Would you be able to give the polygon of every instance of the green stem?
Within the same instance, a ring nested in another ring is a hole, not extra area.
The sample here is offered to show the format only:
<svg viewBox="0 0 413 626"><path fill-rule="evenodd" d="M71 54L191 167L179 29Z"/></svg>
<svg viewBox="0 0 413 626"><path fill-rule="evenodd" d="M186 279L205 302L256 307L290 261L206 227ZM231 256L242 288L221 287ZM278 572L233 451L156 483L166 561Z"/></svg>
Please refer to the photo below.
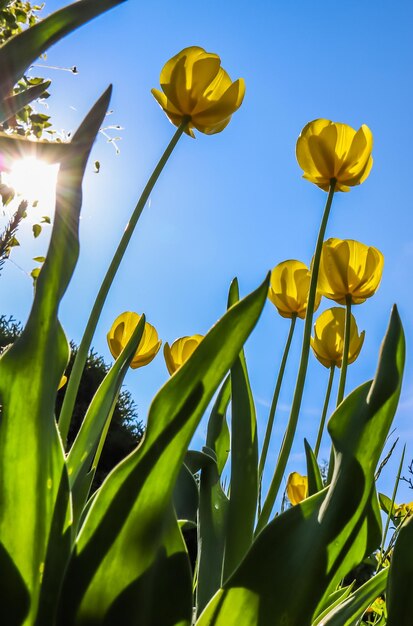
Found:
<svg viewBox="0 0 413 626"><path fill-rule="evenodd" d="M290 416L270 488L257 524L256 534L267 524L278 493L288 460L294 438L297 425L304 387L309 355L312 322L313 318L318 276L322 247L326 228L334 194L336 179L331 179L329 191L321 223L313 260L303 339L301 356Z"/></svg>
<svg viewBox="0 0 413 626"><path fill-rule="evenodd" d="M119 391L115 396L109 413L104 426L94 458L91 468L94 472L96 472L98 464L100 460L101 455L107 436L112 420L113 415L115 410L119 395Z"/></svg>
<svg viewBox="0 0 413 626"><path fill-rule="evenodd" d="M344 397L346 377L347 373L348 362L350 341L351 317L351 296L347 295L346 298L346 313L345 320L344 339L343 354L339 384L337 399L337 406L341 403Z"/></svg>
<svg viewBox="0 0 413 626"><path fill-rule="evenodd" d="M342 401L344 397L346 377L347 372L349 351L351 322L351 295L346 295L346 310L345 321L344 338L343 353L337 399L336 406L338 406ZM335 459L332 445L330 451L330 456L327 479L327 484L330 484L334 469L334 461Z"/></svg>
<svg viewBox="0 0 413 626"><path fill-rule="evenodd" d="M184 118L171 140L148 181L143 191L128 223L102 283L93 307L81 342L77 354L69 380L59 419L59 428L63 442L66 442L80 381L97 324L108 293L141 214L153 188L178 141L188 125L188 119Z"/></svg>
<svg viewBox="0 0 413 626"><path fill-rule="evenodd" d="M329 404L331 392L335 371L335 366L333 363L330 368L330 373L328 383L323 410L320 422L316 443L314 451L315 458L317 459L322 438L324 429L325 422Z"/></svg>
<svg viewBox="0 0 413 626"><path fill-rule="evenodd" d="M385 553L384 548L391 519L391 515L393 510L398 488L400 480L400 477L404 461L406 444L403 449L399 466L396 478L393 489L391 504L391 507L388 513L387 518L380 549L376 573L377 574L383 562Z"/></svg>
<svg viewBox="0 0 413 626"><path fill-rule="evenodd" d="M265 465L271 436L272 432L275 414L281 387L287 360L293 335L297 318L297 314L294 313L291 318L291 324L282 359L275 387L269 414L259 465L259 472L258 476L259 484L259 512L261 508L261 497L262 477Z"/></svg>

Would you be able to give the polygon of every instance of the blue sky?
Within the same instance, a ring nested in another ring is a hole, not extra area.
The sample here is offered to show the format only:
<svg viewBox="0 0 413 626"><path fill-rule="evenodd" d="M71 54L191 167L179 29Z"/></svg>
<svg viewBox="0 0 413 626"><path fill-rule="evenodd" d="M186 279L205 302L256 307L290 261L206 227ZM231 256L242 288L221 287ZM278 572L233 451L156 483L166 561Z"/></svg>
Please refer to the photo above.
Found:
<svg viewBox="0 0 413 626"><path fill-rule="evenodd" d="M407 459L413 457L413 364L409 349L413 341L411 316L412 304L413 222L410 193L412 129L411 42L412 5L408 1L388 2L278 2L212 1L205 3L132 0L87 25L50 50L45 64L64 67L77 66L79 74L36 68L32 72L53 78L52 96L48 102L56 129L73 130L109 82L115 86L108 123L122 125L119 157L100 136L85 179L81 229L81 259L60 311L66 335L79 343L89 311L112 254L145 183L174 129L149 92L157 85L164 62L187 45L198 45L221 56L222 64L233 79L244 77L247 89L244 104L221 135L181 139L146 208L109 296L93 345L110 362L105 335L115 317L124 310L144 311L162 339L170 342L182 335L206 332L225 311L228 286L235 275L239 278L241 294L246 295L262 281L268 269L290 257L310 263L326 194L303 179L295 158L295 142L303 126L311 119L323 117L358 127L365 122L372 130L374 137L374 167L367 181L347 194L336 194L326 236L356 239L380 249L386 257L381 289L371 300L353 309L360 330L366 329L365 345L357 362L349 368L347 390L372 377L392 304L397 302L406 332L408 351L403 393L395 425L402 441L408 442ZM258 326L245 347L262 434L289 325L268 302ZM304 471L302 437L314 443L329 372L311 357L297 438L289 468ZM9 262L2 275L2 312L26 320L32 296L31 280L15 265ZM129 372L126 381L144 421L152 397L168 377L161 352L149 367ZM280 400L270 461L274 462L292 398L303 326L299 322ZM46 236L34 242L27 231L13 261L28 272L33 266L31 258L46 251ZM383 485L390 492L392 472L402 451L400 443ZM66 4L58 0L47 0L45 14ZM412 500L413 494L402 483L398 500ZM202 425L193 444L201 447L205 429ZM93 159L101 161L101 174L93 174ZM328 458L328 443L326 439L320 456ZM323 300L320 311L334 304Z"/></svg>

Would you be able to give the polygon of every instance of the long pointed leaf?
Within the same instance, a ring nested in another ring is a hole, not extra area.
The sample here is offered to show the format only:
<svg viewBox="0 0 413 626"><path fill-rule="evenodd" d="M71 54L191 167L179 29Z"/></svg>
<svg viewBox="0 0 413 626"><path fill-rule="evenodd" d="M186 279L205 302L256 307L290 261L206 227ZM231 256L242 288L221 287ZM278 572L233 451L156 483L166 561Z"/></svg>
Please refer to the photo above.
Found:
<svg viewBox="0 0 413 626"><path fill-rule="evenodd" d="M227 518L226 540L223 571L224 580L234 571L248 550L253 540L258 494L258 448L256 416L254 402L250 385L244 352L241 351L231 370L231 405L232 409L231 424L231 487ZM231 283L228 305L232 306L239 298L237 279Z"/></svg>
<svg viewBox="0 0 413 626"><path fill-rule="evenodd" d="M95 17L119 4L125 0L81 0L57 11L14 37L4 44L0 49L0 99L6 97L31 63L35 60L52 45L77 28Z"/></svg>
<svg viewBox="0 0 413 626"><path fill-rule="evenodd" d="M226 419L226 413L231 397L231 379L228 375L222 386L212 409L208 424L206 446L215 452L217 459L217 466L219 475L221 475L226 463L230 449L230 438L228 425Z"/></svg>
<svg viewBox="0 0 413 626"><path fill-rule="evenodd" d="M309 626L315 609L322 599L341 578L379 545L381 535L379 526L378 505L374 485L374 472L384 445L398 403L404 362L404 335L396 308L394 308L382 349L377 372L374 381L361 386L346 398L333 415L329 423L329 428L336 454L335 470L330 488L311 497L279 516L260 533L241 565L209 604L197 622L197 626L272 626L277 623L292 626ZM297 581L297 572L305 585Z"/></svg>
<svg viewBox="0 0 413 626"><path fill-rule="evenodd" d="M412 622L413 606L413 597L412 593L413 579L413 518L411 518L401 527L393 552L389 575L387 593L388 617L387 626L410 626Z"/></svg>
<svg viewBox="0 0 413 626"><path fill-rule="evenodd" d="M69 493L64 453L54 418L55 399L59 382L69 356L68 344L57 317L59 304L76 264L78 247L77 231L81 199L81 181L90 150L106 111L110 95L109 89L96 104L75 135L83 147L82 151L73 149L67 159L62 163L58 183L55 219L47 257L38 279L33 306L26 326L21 336L0 358L0 401L2 408L0 431L0 533L3 549L3 558L13 563L16 577L18 571L21 583L13 593L10 589L0 591L2 619L6 623L14 624L15 607L26 593L31 597L25 624L38 626L51 623L63 568L70 548L69 520L67 516Z"/></svg>
<svg viewBox="0 0 413 626"><path fill-rule="evenodd" d="M321 620L317 622L317 626L353 626L366 610L385 589L388 575L388 569L382 571L369 580L355 591L346 599L323 616ZM397 622L398 626L402 626L402 622ZM411 618L409 623L411 624Z"/></svg>
<svg viewBox="0 0 413 626"><path fill-rule="evenodd" d="M93 458L99 445L102 433L112 412L125 375L142 336L145 325L145 316L142 316L135 330L131 336L124 349L102 382L91 402L66 461L73 501L74 528L76 528L78 519L85 504L94 474L89 474Z"/></svg>
<svg viewBox="0 0 413 626"><path fill-rule="evenodd" d="M51 85L51 80L46 80L38 84L30 87L19 93L4 99L3 103L0 103L0 123L3 123L18 112L32 101L42 96L47 89Z"/></svg>
<svg viewBox="0 0 413 626"><path fill-rule="evenodd" d="M164 552L164 514L171 506L173 489L190 440L212 396L237 357L243 344L255 325L265 301L268 284L267 279L260 288L228 311L206 336L192 356L167 383L156 396L150 408L146 433L141 446L114 470L102 486L83 525L66 575L59 616L61 626L104 621L116 604L119 623L171 626L176 623L172 618L162 622L153 612L154 608L150 599L158 591L153 569L160 554ZM178 610L182 623L189 623L191 618L191 585L186 590L189 600L175 606L174 619ZM122 600L128 590L133 588L136 600L133 608ZM174 575L185 579L186 574L177 570Z"/></svg>
<svg viewBox="0 0 413 626"><path fill-rule="evenodd" d="M306 457L307 468L308 488L308 495L310 496L322 490L323 486L322 478L318 464L313 451L306 438L304 441Z"/></svg>
<svg viewBox="0 0 413 626"><path fill-rule="evenodd" d="M226 533L226 526L229 501L222 489L220 482L220 476L217 463L211 450L209 457L211 461L202 468L200 480L200 495L198 529L198 543L199 549L198 560L197 593L197 612L201 613L209 601L222 584L222 575ZM209 450L204 448L205 453Z"/></svg>

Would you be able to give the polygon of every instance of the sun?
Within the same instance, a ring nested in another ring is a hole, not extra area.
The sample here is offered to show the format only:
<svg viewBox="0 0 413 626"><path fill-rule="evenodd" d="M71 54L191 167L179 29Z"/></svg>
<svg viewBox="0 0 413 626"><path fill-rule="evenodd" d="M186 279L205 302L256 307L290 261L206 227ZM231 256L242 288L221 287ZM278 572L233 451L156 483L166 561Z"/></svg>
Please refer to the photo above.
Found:
<svg viewBox="0 0 413 626"><path fill-rule="evenodd" d="M57 177L59 166L55 164L49 164L32 157L17 160L11 165L10 169L4 177L4 182L12 188L20 198L26 200L30 203L37 201L39 205L44 209L51 210L54 206Z"/></svg>

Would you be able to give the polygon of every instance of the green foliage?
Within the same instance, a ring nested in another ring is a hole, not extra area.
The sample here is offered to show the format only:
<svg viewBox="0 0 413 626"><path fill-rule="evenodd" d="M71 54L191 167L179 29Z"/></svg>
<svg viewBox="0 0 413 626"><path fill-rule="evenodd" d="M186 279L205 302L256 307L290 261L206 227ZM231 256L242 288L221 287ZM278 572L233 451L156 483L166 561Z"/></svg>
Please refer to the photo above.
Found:
<svg viewBox="0 0 413 626"><path fill-rule="evenodd" d="M38 77L28 76L23 74L16 82L6 101L5 113L0 121L0 130L34 138L40 138L45 130L51 127L50 116L38 113L34 110L30 103L40 97L45 98L49 97L48 89L50 82ZM0 45L4 44L13 37L39 21L41 12L44 6L21 0L11 0L2 4L0 11Z"/></svg>
<svg viewBox="0 0 413 626"><path fill-rule="evenodd" d="M253 292L239 301L237 280L231 284L228 309L195 350L156 395L150 408L145 435L136 447L137 431L130 454L121 460L92 494L91 487L108 433L118 425L130 432L130 424L116 415L118 395L121 400L119 411L131 410L131 399L120 392L123 380L141 339L145 322L143 315L111 369L92 351L82 380L87 389L72 412L66 408L64 429L62 397L77 387L57 391L64 371L74 382L76 364L85 356L111 283L132 233L124 235L104 280L79 349L72 345L72 356L58 317L59 305L73 275L79 252L78 234L83 174L97 133L108 108L111 88L102 94L68 144L58 147L0 134L0 149L39 151L61 162L54 222L49 249L37 278L33 304L25 328L1 316L2 345L11 344L0 356L0 551L2 620L10 626L189 626L196 620L196 626L348 626L360 622L373 625L368 609L385 594L387 605L378 618L390 626L410 624L411 607L413 523L405 517L399 521L390 568L383 554L381 520L375 484L376 471L399 400L404 363L404 335L397 309L393 309L374 380L357 387L337 408L327 424L333 447L334 469L325 487L310 445L306 445L310 497L270 518L272 502L257 524L258 486L258 449L256 416L243 347L259 318L268 294L268 278ZM7 110L10 91L36 57L59 38L119 2L115 0L81 0L17 34L0 49L0 69L3 113ZM128 224L133 230L156 180L189 121L185 117L155 169ZM217 396L209 418L206 446L200 451L188 451L189 443L216 392ZM298 418L297 410L276 476L281 480ZM190 534L196 529L198 540L194 558L189 559ZM382 495L380 503L396 520L394 502ZM231 455L230 482L226 490L224 473L229 451ZM324 229L335 187L332 181L323 224ZM301 367L299 395L304 387L305 368ZM231 405L231 438L225 416ZM302 351L308 357L309 332ZM313 297L318 278L312 274ZM55 420L56 406L60 419L59 429ZM32 124L46 121L36 116Z"/></svg>
<svg viewBox="0 0 413 626"><path fill-rule="evenodd" d="M100 485L111 470L137 446L143 435L143 424L138 418L136 405L128 389L121 389L114 410L106 441L94 479L92 492ZM71 447L83 421L87 410L95 394L110 369L102 357L93 350L91 350L84 370L74 411L68 438ZM0 315L0 352L7 346L13 343L22 335L23 326L13 318ZM77 351L76 343L70 342L70 358L64 374L69 377ZM55 412L58 418L64 397L66 386L63 386L57 393Z"/></svg>

